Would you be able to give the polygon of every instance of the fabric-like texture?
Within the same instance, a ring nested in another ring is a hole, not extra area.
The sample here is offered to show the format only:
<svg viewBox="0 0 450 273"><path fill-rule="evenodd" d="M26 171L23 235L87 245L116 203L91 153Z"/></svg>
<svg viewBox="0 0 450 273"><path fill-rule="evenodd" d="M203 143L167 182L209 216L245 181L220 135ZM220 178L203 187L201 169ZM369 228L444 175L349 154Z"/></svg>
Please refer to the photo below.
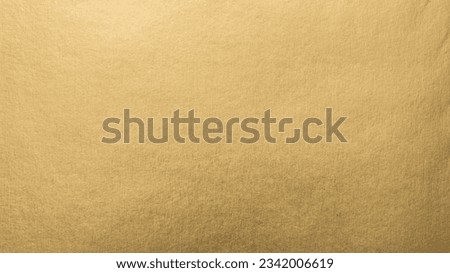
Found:
<svg viewBox="0 0 450 273"><path fill-rule="evenodd" d="M405 0L358 1L353 0L285 1L264 0L260 1L102 1L50 1L0 0L0 252L450 252L449 106L450 84L450 0L409 1ZM132 115L144 118L169 116L178 108L184 115L192 108L201 117L261 116L267 108L277 117L293 117L296 121L311 116L323 117L325 107L332 107L335 115L349 117L341 127L349 143L321 143L271 144L261 141L255 144L181 144L171 141L166 144L103 144L102 121L108 117L122 117L124 108L130 108Z"/></svg>

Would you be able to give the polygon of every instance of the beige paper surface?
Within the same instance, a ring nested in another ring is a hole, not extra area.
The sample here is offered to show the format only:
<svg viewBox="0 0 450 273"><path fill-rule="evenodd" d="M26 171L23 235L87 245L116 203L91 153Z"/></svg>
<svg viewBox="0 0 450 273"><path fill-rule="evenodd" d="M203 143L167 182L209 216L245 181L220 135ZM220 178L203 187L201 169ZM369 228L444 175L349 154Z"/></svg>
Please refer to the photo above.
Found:
<svg viewBox="0 0 450 273"><path fill-rule="evenodd" d="M450 251L449 112L450 76L449 36L450 1L96 1L2 1L0 8L0 252L446 252ZM245 144L177 144L101 144L103 119L113 116L121 117L124 107L143 118L168 116L178 108L184 113L195 108L200 117L260 116L269 107L275 116L300 118L322 116L326 107L332 107L335 114L349 117L342 127L349 143Z"/></svg>

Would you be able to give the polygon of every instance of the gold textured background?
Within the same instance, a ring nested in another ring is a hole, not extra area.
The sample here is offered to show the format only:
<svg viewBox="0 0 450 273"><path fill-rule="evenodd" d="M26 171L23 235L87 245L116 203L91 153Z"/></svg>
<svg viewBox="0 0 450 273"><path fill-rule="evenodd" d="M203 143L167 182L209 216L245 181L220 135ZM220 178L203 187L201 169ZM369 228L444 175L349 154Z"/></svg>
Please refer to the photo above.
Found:
<svg viewBox="0 0 450 273"><path fill-rule="evenodd" d="M449 39L450 1L391 1L277 1L273 0L255 1L15 1L0 0L0 85L0 251L5 252L307 252L450 252L449 109L450 79ZM254 145L224 144L107 145L101 143L103 118L122 115L122 108L131 108L133 115L144 117L168 115L176 109L196 109L201 118L260 115L270 107L276 117L291 116L299 120L308 116L323 116L325 107L333 107L335 115L349 116L342 128L350 143L273 145L262 142Z"/></svg>

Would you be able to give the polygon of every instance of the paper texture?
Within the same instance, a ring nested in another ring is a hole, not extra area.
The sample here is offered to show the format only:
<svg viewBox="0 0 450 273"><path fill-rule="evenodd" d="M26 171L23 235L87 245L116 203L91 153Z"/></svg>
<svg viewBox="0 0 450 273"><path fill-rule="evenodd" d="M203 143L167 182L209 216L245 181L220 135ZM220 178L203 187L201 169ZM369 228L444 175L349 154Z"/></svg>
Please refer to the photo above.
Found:
<svg viewBox="0 0 450 273"><path fill-rule="evenodd" d="M450 78L449 38L450 1L267 1L2 1L0 17L0 85L0 252L450 252L449 108ZM275 116L300 118L323 116L325 107L332 107L335 114L348 117L343 128L349 143L245 144L178 144L102 144L102 121L109 116L121 116L125 107L141 118L169 116L177 108L184 113L194 108L201 117L261 116L264 110L271 109Z"/></svg>

